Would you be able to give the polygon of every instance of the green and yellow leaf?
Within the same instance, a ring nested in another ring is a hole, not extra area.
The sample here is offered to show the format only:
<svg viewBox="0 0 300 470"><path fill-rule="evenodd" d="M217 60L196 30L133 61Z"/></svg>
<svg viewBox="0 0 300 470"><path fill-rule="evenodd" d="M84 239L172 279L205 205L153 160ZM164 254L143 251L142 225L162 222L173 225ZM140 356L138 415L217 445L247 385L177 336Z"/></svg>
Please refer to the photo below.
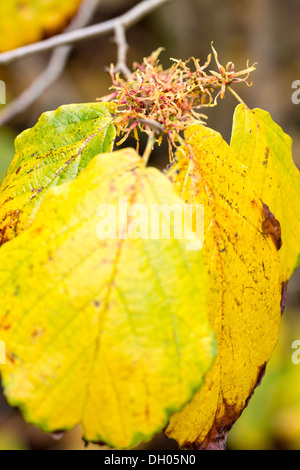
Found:
<svg viewBox="0 0 300 470"><path fill-rule="evenodd" d="M281 312L282 275L276 240L263 229L269 214L259 197L253 191L246 167L239 163L233 151L218 133L201 125L193 125L185 133L185 144L179 149L176 162L166 173L172 182L177 193L187 203L199 203L205 206L205 222L204 251L205 263L211 282L209 301L209 317L211 326L216 335L218 344L218 357L206 376L204 384L189 404L179 413L174 413L165 434L177 441L181 447L211 449L224 447L227 433L244 408L255 387L259 382L277 341Z"/></svg>
<svg viewBox="0 0 300 470"><path fill-rule="evenodd" d="M1 367L4 392L10 404L21 408L26 420L48 432L69 429L81 423L85 440L101 441L118 448L126 448L148 439L167 424L170 413L180 410L200 386L216 355L216 343L208 323L207 310L209 285L204 265L202 250L186 250L186 237L174 239L174 221L169 239L117 238L99 239L99 205L104 204L115 209L119 221L119 197L128 197L128 204L141 204L149 210L154 204L183 205L167 178L155 168L144 168L142 160L131 148L112 153L96 156L76 180L50 190L30 227L16 238L0 248L0 294L2 310L0 314L0 337L6 344L7 364ZM126 234L123 216L118 225L120 233ZM163 223L167 225L169 219L163 217Z"/></svg>
<svg viewBox="0 0 300 470"><path fill-rule="evenodd" d="M50 188L75 179L96 154L112 151L115 135L115 130L111 113L115 108L113 104L91 103L89 104L76 104L63 106L54 111L44 113L34 127L25 131L15 139L15 155L0 189L0 245L14 237L30 225L43 199Z"/></svg>

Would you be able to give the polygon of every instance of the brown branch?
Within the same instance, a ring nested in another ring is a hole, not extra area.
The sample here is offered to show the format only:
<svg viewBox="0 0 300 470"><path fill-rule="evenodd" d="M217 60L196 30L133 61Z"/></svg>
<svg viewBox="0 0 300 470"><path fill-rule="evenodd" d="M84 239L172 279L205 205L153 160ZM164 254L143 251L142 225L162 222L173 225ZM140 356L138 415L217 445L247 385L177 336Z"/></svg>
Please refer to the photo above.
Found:
<svg viewBox="0 0 300 470"><path fill-rule="evenodd" d="M130 70L127 66L126 61L128 45L126 39L125 29L121 22L116 25L115 32L115 42L117 46L117 63L114 68L114 72L122 72L125 77L126 77L130 76L132 72Z"/></svg>
<svg viewBox="0 0 300 470"><path fill-rule="evenodd" d="M0 127L6 124L15 117L23 112L39 98L59 77L63 71L73 47L74 46L61 46L54 50L46 68L31 84L23 93L6 106L0 114ZM85 26L91 20L101 1L102 0L85 0L81 6L76 16L66 30L67 31L72 31Z"/></svg>
<svg viewBox="0 0 300 470"><path fill-rule="evenodd" d="M115 70L122 72L125 76L129 76L131 72L126 64L126 58L128 46L125 33L126 29L141 19L162 4L171 0L145 0L124 14L114 19L95 25L89 27L85 27L93 16L101 0L85 0L74 19L64 33L44 41L43 41L0 54L0 64L7 64L19 59L44 51L55 48L45 69L21 95L8 105L4 109L0 114L0 127L6 124L16 116L22 113L40 97L59 77L62 73L75 43L111 32L115 32L115 40L117 47L117 62Z"/></svg>

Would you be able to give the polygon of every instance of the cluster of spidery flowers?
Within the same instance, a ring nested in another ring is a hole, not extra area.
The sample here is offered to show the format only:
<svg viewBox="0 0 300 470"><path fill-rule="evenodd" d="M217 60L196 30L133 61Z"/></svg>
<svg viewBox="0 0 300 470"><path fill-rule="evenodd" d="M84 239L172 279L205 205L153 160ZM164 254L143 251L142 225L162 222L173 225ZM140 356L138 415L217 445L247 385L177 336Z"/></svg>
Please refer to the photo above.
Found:
<svg viewBox="0 0 300 470"><path fill-rule="evenodd" d="M211 58L210 54L205 64L201 66L199 60L192 57L186 61L172 59L173 65L165 71L157 59L162 49L158 49L149 57L144 59L142 64L134 64L135 72L123 79L119 73L115 74L113 65L110 70L112 81L111 94L103 99L116 102L117 108L117 114L114 122L120 134L124 134L118 144L123 143L132 132L139 143L138 130L153 136L159 144L164 134L167 138L171 160L173 154L173 150L182 140L179 133L195 122L203 122L206 116L201 113L203 108L215 106L219 97L224 98L226 89L233 83L244 81L249 85L247 81L250 72L256 69L253 65L240 72L235 72L234 64L230 62L224 67L219 63L216 51L212 48L218 71L207 71ZM192 64L192 70L188 64Z"/></svg>

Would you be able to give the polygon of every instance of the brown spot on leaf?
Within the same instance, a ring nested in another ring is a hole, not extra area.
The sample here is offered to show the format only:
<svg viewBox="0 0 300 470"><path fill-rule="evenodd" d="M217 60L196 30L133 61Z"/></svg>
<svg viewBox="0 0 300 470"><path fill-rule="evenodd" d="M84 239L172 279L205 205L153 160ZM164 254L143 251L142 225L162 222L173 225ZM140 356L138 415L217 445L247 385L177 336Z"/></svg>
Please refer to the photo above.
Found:
<svg viewBox="0 0 300 470"><path fill-rule="evenodd" d="M3 202L2 207L7 203L13 200L13 199L14 198L10 197L8 198Z"/></svg>
<svg viewBox="0 0 300 470"><path fill-rule="evenodd" d="M17 359L20 359L12 352L7 352L6 355L7 362L12 363L10 364L14 364L15 363Z"/></svg>
<svg viewBox="0 0 300 470"><path fill-rule="evenodd" d="M218 421L215 422L206 436L204 440L200 442L196 440L195 442L186 442L180 447L192 450L226 450L226 444L228 433L236 421L240 416L242 412L247 406L250 400L253 395L255 388L260 385L265 372L266 366L266 362L260 367L259 367L256 381L244 405L243 409L235 409L235 405L229 405L223 397L223 402L225 406L226 410L226 414L222 418L222 422Z"/></svg>
<svg viewBox="0 0 300 470"><path fill-rule="evenodd" d="M34 339L42 335L43 335L43 334L45 330L43 328L37 327L36 327L32 333L31 336L32 339Z"/></svg>
<svg viewBox="0 0 300 470"><path fill-rule="evenodd" d="M265 219L262 224L262 230L263 234L267 234L271 236L278 251L280 249L282 245L281 232L281 227L279 222L275 217L270 211L268 206L267 205L263 203L263 207L265 218Z"/></svg>
<svg viewBox="0 0 300 470"><path fill-rule="evenodd" d="M282 284L281 302L280 307L281 305L281 314L283 314L285 308L287 297L287 284L288 283L284 282Z"/></svg>
<svg viewBox="0 0 300 470"><path fill-rule="evenodd" d="M265 363L259 368L256 382L252 390L245 403L245 407L247 407L249 402L252 397L254 393L255 388L260 385L263 377L265 373L267 363Z"/></svg>
<svg viewBox="0 0 300 470"><path fill-rule="evenodd" d="M41 193L44 189L43 187L39 188L30 190L32 191L30 192L34 193L34 195L30 197L30 200L34 199L37 195Z"/></svg>
<svg viewBox="0 0 300 470"><path fill-rule="evenodd" d="M11 237L6 234L6 233L9 229L15 231L18 223L20 212L19 210L16 210L12 211L8 211L3 218L3 220L9 219L8 220L10 221L0 229L0 246L4 244L5 242L9 241Z"/></svg>
<svg viewBox="0 0 300 470"><path fill-rule="evenodd" d="M270 152L270 149L267 147L266 146L265 153L265 159L262 163L263 165L267 165L268 164L268 160Z"/></svg>

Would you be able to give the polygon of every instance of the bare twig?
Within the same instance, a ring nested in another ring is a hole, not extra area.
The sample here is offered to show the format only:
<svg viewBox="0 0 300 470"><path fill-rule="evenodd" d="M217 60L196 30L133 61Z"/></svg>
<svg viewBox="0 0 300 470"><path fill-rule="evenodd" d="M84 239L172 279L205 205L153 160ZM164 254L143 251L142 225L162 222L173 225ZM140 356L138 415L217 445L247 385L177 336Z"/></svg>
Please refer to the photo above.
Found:
<svg viewBox="0 0 300 470"><path fill-rule="evenodd" d="M0 113L0 127L5 125L15 117L25 111L56 81L64 70L65 66L71 50L71 46L64 46L57 49L53 52L49 62L45 70L32 82L28 88L3 109Z"/></svg>
<svg viewBox="0 0 300 470"><path fill-rule="evenodd" d="M86 26L92 19L102 0L85 0L80 6L77 14L70 24L65 30L65 33L72 31L77 30Z"/></svg>
<svg viewBox="0 0 300 470"><path fill-rule="evenodd" d="M138 122L147 126L152 129L156 137L160 136L163 132L163 126L158 122L152 119L140 118L139 120L138 118Z"/></svg>
<svg viewBox="0 0 300 470"><path fill-rule="evenodd" d="M122 15L116 18L94 25L58 35L46 40L33 44L15 49L15 50L0 54L0 64L7 64L17 60L23 58L42 52L53 49L60 46L78 43L86 40L95 38L115 31L121 25L125 30L137 22L160 6L167 3L172 0L144 0Z"/></svg>
<svg viewBox="0 0 300 470"><path fill-rule="evenodd" d="M156 141L155 132L156 131L153 131L148 138L145 150L142 159L143 157L144 166L147 166L153 147Z"/></svg>
<svg viewBox="0 0 300 470"><path fill-rule="evenodd" d="M122 23L118 23L116 26L115 31L115 44L116 42L118 52L117 53L117 63L114 69L114 72L122 72L126 78L127 77L130 76L132 72L130 70L127 66L126 61L128 45L126 40L125 29Z"/></svg>
<svg viewBox="0 0 300 470"><path fill-rule="evenodd" d="M8 105L4 109L0 114L0 127L4 125L16 116L23 112L40 97L45 90L58 79L64 69L73 46L61 46L54 50L46 68L32 83L24 92ZM101 0L85 0L81 6L76 16L66 30L69 31L84 27L92 18L99 5Z"/></svg>
<svg viewBox="0 0 300 470"><path fill-rule="evenodd" d="M117 47L117 63L114 71L121 71L127 78L131 73L126 64L127 44L125 32L127 28L135 23L162 4L171 0L145 0L124 14L114 19L89 27L85 27L93 16L101 0L85 0L78 13L64 33L51 39L0 54L0 64L7 64L19 59L44 51L55 48L45 69L24 92L8 105L4 109L0 114L0 127L7 123L16 116L23 112L41 96L43 92L49 88L59 77L64 69L74 44L80 41L105 34L111 32L115 32L115 40Z"/></svg>

